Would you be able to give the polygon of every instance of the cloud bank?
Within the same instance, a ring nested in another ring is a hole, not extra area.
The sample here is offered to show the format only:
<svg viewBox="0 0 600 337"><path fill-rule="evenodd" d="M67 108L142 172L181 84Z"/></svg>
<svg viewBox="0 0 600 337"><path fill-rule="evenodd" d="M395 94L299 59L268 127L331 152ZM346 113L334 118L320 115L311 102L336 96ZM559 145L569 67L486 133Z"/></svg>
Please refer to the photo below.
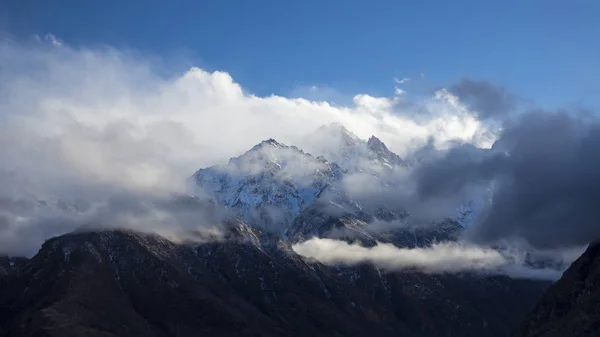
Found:
<svg viewBox="0 0 600 337"><path fill-rule="evenodd" d="M340 106L321 101L277 96L259 97L248 92L227 73L193 68L165 76L164 66L154 57L108 47L74 47L52 35L28 41L15 41L4 35L0 39L0 178L3 187L0 193L0 253L30 254L36 250L43 239L91 223L104 226L126 226L141 230L163 230L167 228L198 229L210 225L211 221L189 220L206 218L201 211L194 217L181 215L173 205L165 206L166 199L187 194L186 179L199 168L221 163L265 139L274 138L283 143L302 145L302 139L323 124L339 122L365 140L375 133L395 152L405 156L428 142L441 149L456 141L490 147L495 137L475 115L446 95L439 95L413 105L403 105L399 97L377 97L357 93L349 104ZM414 118L422 112L426 117Z"/></svg>
<svg viewBox="0 0 600 337"><path fill-rule="evenodd" d="M403 270L410 269L419 270L426 273L444 273L473 272L505 275L515 278L557 280L562 274L560 270L545 268L534 268L526 265L522 256L479 246L454 242L438 243L422 248L400 248L391 244L379 243L372 247L366 247L356 244L351 244L340 240L313 238L304 242L296 244L292 247L295 252L304 256L314 258L325 264L332 264L352 265L364 263L373 263L376 267L391 270Z"/></svg>
<svg viewBox="0 0 600 337"><path fill-rule="evenodd" d="M481 119L496 118L503 118L508 114L515 111L520 100L504 88L493 84L487 81L479 80L475 80L468 78L463 78L458 82L451 85L446 89L457 97L466 105L476 112Z"/></svg>
<svg viewBox="0 0 600 337"><path fill-rule="evenodd" d="M467 238L473 241L488 243L507 238L522 238L535 247L540 249L583 245L600 238L600 211L595 204L600 197L600 122L597 116L574 111L537 111L528 112L506 122L504 129L492 149L483 149L466 145L453 148L437 158L426 163L414 172L417 194L421 200L451 198L462 190L484 186L490 186L490 201L481 212L476 222L467 232Z"/></svg>

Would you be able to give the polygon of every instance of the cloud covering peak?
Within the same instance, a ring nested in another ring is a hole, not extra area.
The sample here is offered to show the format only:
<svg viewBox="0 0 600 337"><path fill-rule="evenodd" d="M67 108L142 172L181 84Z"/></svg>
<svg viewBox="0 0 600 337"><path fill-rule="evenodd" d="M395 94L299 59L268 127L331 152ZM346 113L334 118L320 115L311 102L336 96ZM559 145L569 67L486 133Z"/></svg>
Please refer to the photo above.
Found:
<svg viewBox="0 0 600 337"><path fill-rule="evenodd" d="M376 133L394 152L405 155L430 141L441 148L455 141L491 146L486 126L467 110L434 97L420 103L420 109L428 111L428 118L415 119L416 112L399 106L397 99L358 94L349 106L335 106L327 102L277 96L260 97L249 93L225 71L211 72L195 67L183 72L165 76L159 63L138 53L108 47L88 48L71 46L58 38L17 41L3 35L0 40L0 160L1 200L0 246L22 247L15 252L31 252L43 237L64 233L83 221L49 221L57 218L55 211L34 207L26 212L16 206L22 203L33 205L50 200L79 205L78 212L91 212L112 205L111 198L132 198L148 206L170 195L187 193L186 179L200 168L223 163L264 139L274 138L284 143L301 145L303 138L323 124L340 123L364 140ZM126 217L112 217L110 221L131 223L153 229L153 221L130 221L132 212ZM16 242L44 227L38 240L21 246ZM172 208L162 207L166 213Z"/></svg>

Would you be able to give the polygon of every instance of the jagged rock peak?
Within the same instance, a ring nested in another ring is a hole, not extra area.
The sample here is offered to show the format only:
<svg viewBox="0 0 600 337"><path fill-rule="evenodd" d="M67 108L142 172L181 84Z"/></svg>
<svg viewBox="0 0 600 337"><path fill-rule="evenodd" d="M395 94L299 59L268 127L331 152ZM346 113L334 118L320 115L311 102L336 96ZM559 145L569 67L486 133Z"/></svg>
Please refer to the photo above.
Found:
<svg viewBox="0 0 600 337"><path fill-rule="evenodd" d="M407 164L402 160L400 156L389 150L385 144L378 138L372 135L367 142L367 146L372 153L376 154L379 160L381 160L386 163L395 166L406 166Z"/></svg>
<svg viewBox="0 0 600 337"><path fill-rule="evenodd" d="M306 156L313 156L305 152L301 149L294 145L289 146L283 143L279 142L272 138L270 138L259 143L254 146L249 150L240 156L231 158L230 161L238 159L253 154L257 152L266 152L268 153L273 152L277 152L280 150L291 150L291 153L297 153Z"/></svg>
<svg viewBox="0 0 600 337"><path fill-rule="evenodd" d="M288 146L284 144L279 142L272 138L270 138L268 139L263 141L253 147L252 149L256 149L261 148L265 146L271 146L277 148L279 148L288 147Z"/></svg>
<svg viewBox="0 0 600 337"><path fill-rule="evenodd" d="M227 165L215 166L200 170L192 177L202 192L217 203L231 209L235 215L252 224L278 231L285 227L327 187L341 179L342 169L322 158L318 159L294 146L287 146L269 138L255 146L249 151L238 157L232 158Z"/></svg>
<svg viewBox="0 0 600 337"><path fill-rule="evenodd" d="M387 147L380 139L373 135L368 139L367 143L369 147L370 148L375 151L381 151L379 150L389 151Z"/></svg>

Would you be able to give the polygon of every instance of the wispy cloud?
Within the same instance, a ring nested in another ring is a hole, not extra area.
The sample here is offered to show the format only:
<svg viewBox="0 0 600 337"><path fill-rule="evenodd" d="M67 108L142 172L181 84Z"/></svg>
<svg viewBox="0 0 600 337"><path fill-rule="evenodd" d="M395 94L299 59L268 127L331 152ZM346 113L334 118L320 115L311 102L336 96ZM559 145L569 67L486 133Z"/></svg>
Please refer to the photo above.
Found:
<svg viewBox="0 0 600 337"><path fill-rule="evenodd" d="M430 247L416 248L400 248L391 244L379 243L372 247L365 247L358 244L352 244L339 240L314 238L294 245L292 250L301 255L314 258L323 263L330 264L354 265L364 263L371 263L380 268L391 270L419 270L426 273L443 273L474 272L488 274L499 274L517 278L557 280L561 275L562 271L546 268L535 268L525 265L522 256L506 252L502 253L493 249L474 245L452 242L434 244Z"/></svg>
<svg viewBox="0 0 600 337"><path fill-rule="evenodd" d="M51 33L47 33L44 37L44 40L50 42L53 46L58 47L60 47L64 44L52 34Z"/></svg>

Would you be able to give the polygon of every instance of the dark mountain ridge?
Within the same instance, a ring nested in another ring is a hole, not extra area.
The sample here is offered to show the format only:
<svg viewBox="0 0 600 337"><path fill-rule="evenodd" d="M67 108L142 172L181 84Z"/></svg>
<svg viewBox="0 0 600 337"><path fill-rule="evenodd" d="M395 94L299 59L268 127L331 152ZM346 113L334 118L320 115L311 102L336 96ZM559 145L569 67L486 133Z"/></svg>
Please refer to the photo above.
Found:
<svg viewBox="0 0 600 337"><path fill-rule="evenodd" d="M576 337L591 336L600 336L600 243L589 244L587 249L564 273L560 280L553 284L543 296L531 313L527 316L514 336L537 336L541 337L568 336Z"/></svg>
<svg viewBox="0 0 600 337"><path fill-rule="evenodd" d="M456 275L431 275L414 272L388 273L368 265L352 267L328 267L297 255L278 237L255 231L238 222L227 240L193 245L176 244L160 237L128 231L86 232L69 234L48 240L34 257L0 278L0 336L195 336L205 334L213 336L336 336L450 336L507 336L549 283L529 280L512 280L506 277L462 274ZM261 239L252 241L250 235Z"/></svg>

